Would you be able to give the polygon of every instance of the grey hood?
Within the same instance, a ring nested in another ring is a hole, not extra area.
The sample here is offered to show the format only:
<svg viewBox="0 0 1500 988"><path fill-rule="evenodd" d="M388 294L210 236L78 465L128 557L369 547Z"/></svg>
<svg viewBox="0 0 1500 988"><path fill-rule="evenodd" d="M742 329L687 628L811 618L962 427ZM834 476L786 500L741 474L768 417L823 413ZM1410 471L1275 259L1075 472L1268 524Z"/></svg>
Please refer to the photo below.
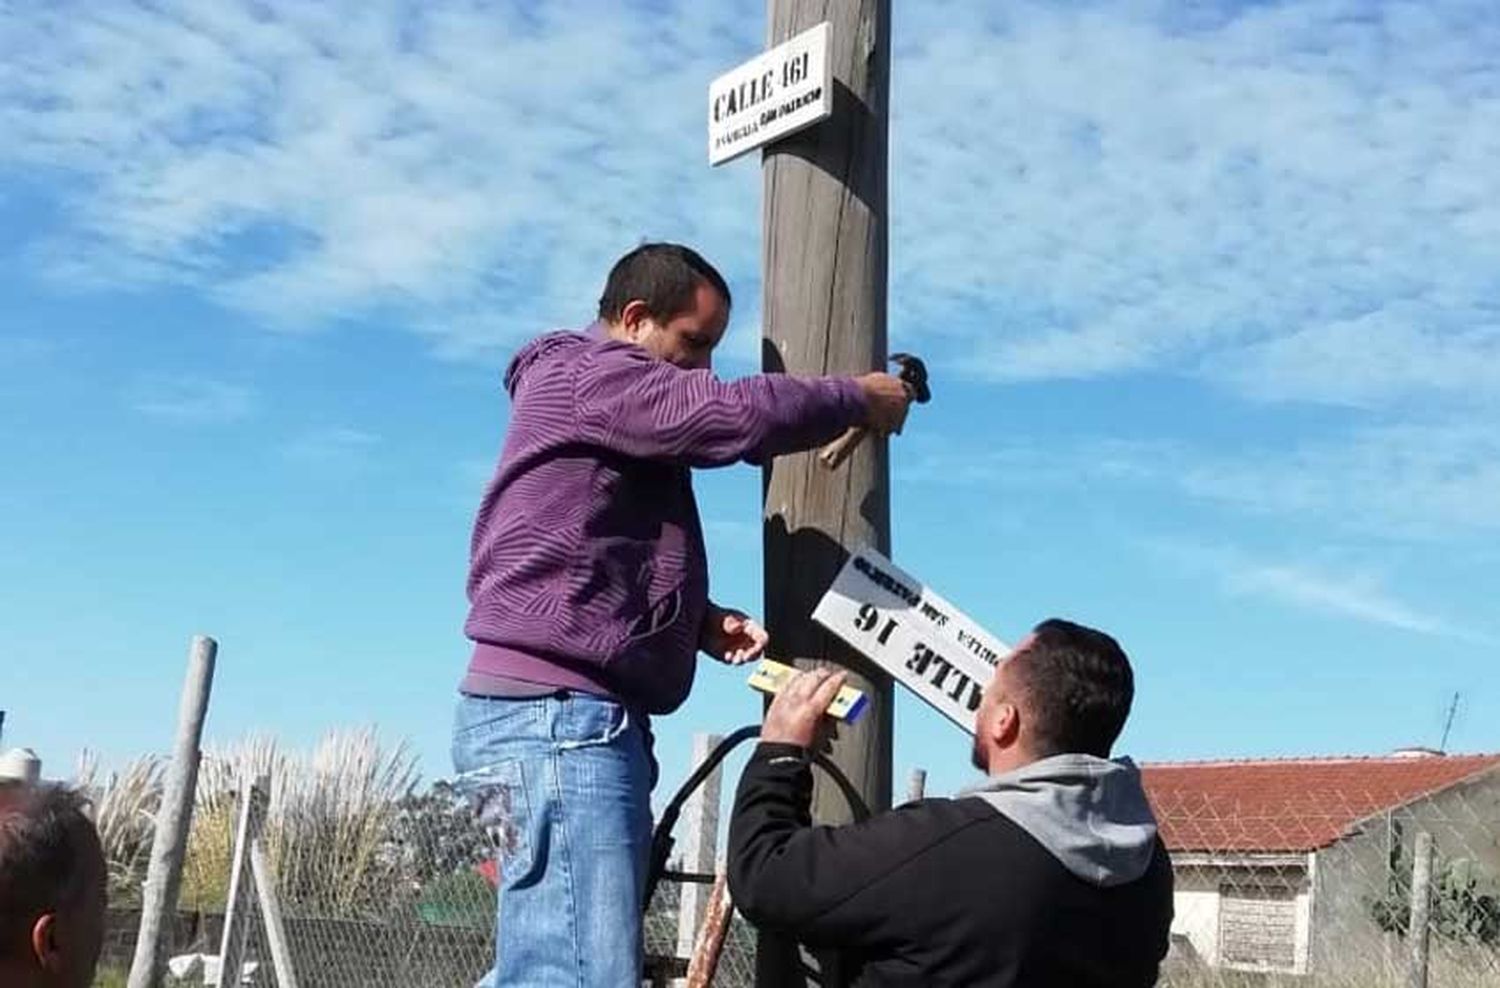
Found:
<svg viewBox="0 0 1500 988"><path fill-rule="evenodd" d="M1157 825L1145 795L1138 769L1127 757L1112 761L1083 754L1065 754L1046 758L1001 775L994 776L960 793L958 797L982 799L1037 840L1073 874L1097 886L1113 886L1137 880L1148 870L1156 847Z"/></svg>

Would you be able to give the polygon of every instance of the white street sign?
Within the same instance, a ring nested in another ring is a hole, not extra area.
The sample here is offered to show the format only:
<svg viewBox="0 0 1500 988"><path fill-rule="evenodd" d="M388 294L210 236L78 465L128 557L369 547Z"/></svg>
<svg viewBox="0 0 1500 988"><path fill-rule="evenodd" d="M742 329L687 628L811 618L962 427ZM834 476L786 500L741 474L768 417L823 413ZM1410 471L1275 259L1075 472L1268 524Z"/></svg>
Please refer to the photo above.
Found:
<svg viewBox="0 0 1500 988"><path fill-rule="evenodd" d="M828 54L831 26L828 21L798 35L715 79L708 89L708 148L710 165L721 164L782 137L828 118L832 112L832 74Z"/></svg>
<svg viewBox="0 0 1500 988"><path fill-rule="evenodd" d="M861 549L850 558L813 613L813 619L867 657L971 735L982 693L998 663L1009 654L1011 649L919 581L872 549Z"/></svg>

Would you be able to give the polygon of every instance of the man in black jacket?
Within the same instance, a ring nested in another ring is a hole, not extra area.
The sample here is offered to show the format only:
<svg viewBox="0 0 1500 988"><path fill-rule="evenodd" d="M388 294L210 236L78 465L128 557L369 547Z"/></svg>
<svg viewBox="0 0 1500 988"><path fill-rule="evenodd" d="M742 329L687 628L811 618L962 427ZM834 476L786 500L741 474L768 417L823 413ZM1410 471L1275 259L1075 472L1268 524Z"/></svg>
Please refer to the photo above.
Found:
<svg viewBox="0 0 1500 988"><path fill-rule="evenodd" d="M848 983L859 985L981 985L999 988L1131 988L1154 985L1167 946L1172 912L1172 872L1136 768L1128 759L1107 760L1134 698L1130 661L1111 636L1068 622L1051 619L1039 625L997 669L978 710L972 758L987 780L952 799L924 799L847 827L810 827L811 778L807 757L823 714L844 678L824 671L802 673L782 689L766 715L760 742L739 784L730 832L729 883L736 907L760 928L784 933L816 949L837 950Z"/></svg>

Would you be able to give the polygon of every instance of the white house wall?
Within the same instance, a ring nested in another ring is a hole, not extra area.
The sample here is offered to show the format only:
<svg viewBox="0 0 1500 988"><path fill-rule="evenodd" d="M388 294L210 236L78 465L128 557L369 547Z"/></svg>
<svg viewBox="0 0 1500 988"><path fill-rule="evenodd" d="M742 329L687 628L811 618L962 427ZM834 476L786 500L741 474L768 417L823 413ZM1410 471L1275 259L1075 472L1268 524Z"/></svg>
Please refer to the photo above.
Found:
<svg viewBox="0 0 1500 988"><path fill-rule="evenodd" d="M1305 974L1309 967L1314 892L1306 874L1310 856L1289 857L1284 855L1249 856L1239 855L1232 859L1219 859L1212 863L1177 865L1175 870L1174 911L1172 934L1186 938L1203 964L1213 967L1225 966L1220 941L1224 912L1224 889L1237 887L1249 889L1287 888L1293 891L1294 939L1292 947L1293 967L1289 973ZM1244 969L1265 969L1247 965L1234 965ZM1194 860L1192 855L1180 855L1179 860Z"/></svg>
<svg viewBox="0 0 1500 988"><path fill-rule="evenodd" d="M1220 896L1217 890L1184 890L1180 886L1174 894L1174 915L1170 931L1175 935L1185 936L1201 960L1212 967L1218 965L1218 932L1220 920Z"/></svg>

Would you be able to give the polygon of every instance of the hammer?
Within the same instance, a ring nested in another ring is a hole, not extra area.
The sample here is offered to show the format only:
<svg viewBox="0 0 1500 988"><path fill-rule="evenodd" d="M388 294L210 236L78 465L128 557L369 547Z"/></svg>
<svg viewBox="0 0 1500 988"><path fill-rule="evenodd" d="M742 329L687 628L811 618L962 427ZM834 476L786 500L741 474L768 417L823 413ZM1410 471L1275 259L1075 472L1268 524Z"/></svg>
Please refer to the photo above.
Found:
<svg viewBox="0 0 1500 988"><path fill-rule="evenodd" d="M927 403L931 398L926 367L922 360L914 355L905 353L890 354L889 360L900 367L899 377L908 387L916 403ZM868 435L868 428L861 426L855 426L848 429L842 436L823 447L818 454L819 461L829 470L837 469Z"/></svg>

